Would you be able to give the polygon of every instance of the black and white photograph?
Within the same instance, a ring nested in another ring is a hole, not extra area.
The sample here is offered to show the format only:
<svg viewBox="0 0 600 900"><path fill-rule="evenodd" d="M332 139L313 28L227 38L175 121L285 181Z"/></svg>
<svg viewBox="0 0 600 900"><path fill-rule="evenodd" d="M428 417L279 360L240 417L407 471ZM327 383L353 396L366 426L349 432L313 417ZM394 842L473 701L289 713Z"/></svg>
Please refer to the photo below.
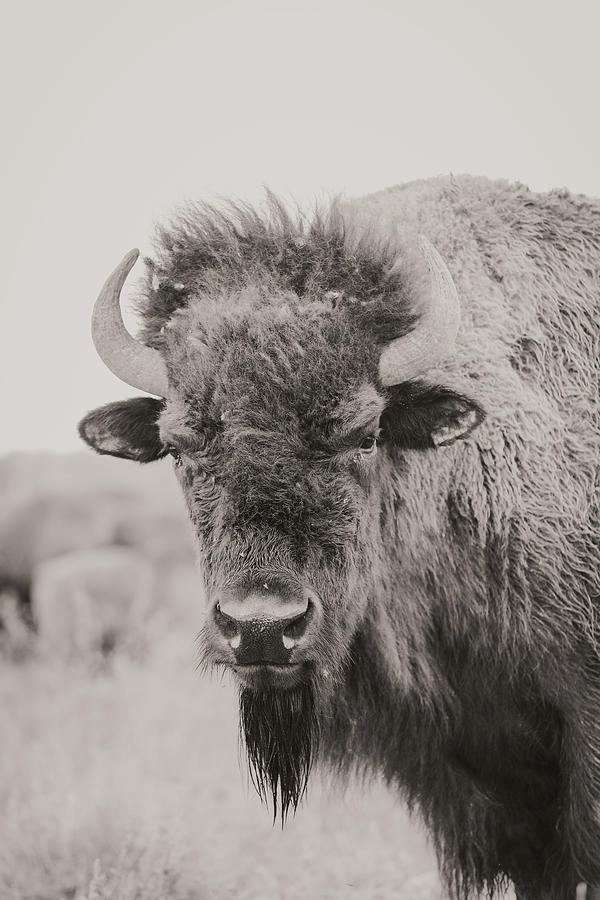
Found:
<svg viewBox="0 0 600 900"><path fill-rule="evenodd" d="M454 0L171 0L28 0L3 6L1 34L3 291L0 336L0 900L600 900L600 7L589 0Z"/></svg>

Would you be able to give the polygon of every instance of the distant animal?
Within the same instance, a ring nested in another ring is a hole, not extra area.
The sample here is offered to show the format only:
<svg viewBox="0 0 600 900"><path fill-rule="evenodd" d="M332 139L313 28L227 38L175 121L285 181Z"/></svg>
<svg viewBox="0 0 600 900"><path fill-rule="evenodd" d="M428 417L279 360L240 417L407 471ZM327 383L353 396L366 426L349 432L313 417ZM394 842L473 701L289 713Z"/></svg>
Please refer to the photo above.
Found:
<svg viewBox="0 0 600 900"><path fill-rule="evenodd" d="M34 570L32 585L32 615L37 626L40 648L54 656L66 659L94 654L107 655L115 649L134 649L141 644L140 635L156 601L156 577L150 562L136 551L125 547L103 547L89 550L77 550L41 562Z"/></svg>
<svg viewBox="0 0 600 900"><path fill-rule="evenodd" d="M255 782L283 816L298 803L315 757L339 770L377 771L421 813L432 835L450 896L489 895L512 879L520 900L564 900L575 895L578 880L600 885L600 202L561 190L539 195L520 185L463 176L418 182L331 206L310 218L289 211L273 196L263 211L239 205L224 209L193 205L161 233L137 303L144 324L138 342L125 331L118 304L121 288L138 255L130 252L108 279L93 310L93 337L103 361L124 381L155 396L115 402L89 413L80 424L81 437L98 451L145 462L171 455L198 539L198 554L208 599L203 645L206 664L230 668L239 679L241 723Z"/></svg>
<svg viewBox="0 0 600 900"><path fill-rule="evenodd" d="M68 552L115 544L135 547L158 564L178 563L191 560L192 548L185 517L169 511L160 511L133 492L98 489L79 491L52 489L15 497L11 502L4 505L0 514L0 588L11 589L20 597L20 606L25 618L29 618L32 573L41 562Z"/></svg>
<svg viewBox="0 0 600 900"><path fill-rule="evenodd" d="M117 500L113 494L100 495L90 492L83 495L52 490L17 497L4 505L0 514L0 581L7 587L13 587L19 595L23 609L29 614L31 578L35 566L42 561L70 550L80 549L111 543L114 526L114 511Z"/></svg>

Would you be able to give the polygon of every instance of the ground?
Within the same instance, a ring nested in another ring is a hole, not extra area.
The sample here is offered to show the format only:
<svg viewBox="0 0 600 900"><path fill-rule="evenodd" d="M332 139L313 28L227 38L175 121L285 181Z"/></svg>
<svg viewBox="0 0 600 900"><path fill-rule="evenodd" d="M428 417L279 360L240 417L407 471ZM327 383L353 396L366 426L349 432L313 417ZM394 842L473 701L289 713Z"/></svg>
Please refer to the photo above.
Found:
<svg viewBox="0 0 600 900"><path fill-rule="evenodd" d="M179 573L167 601L171 604L177 592L176 614L159 615L143 632L139 658L115 655L107 666L88 659L70 663L36 654L4 653L0 660L0 704L3 720L0 765L0 896L4 900L299 900L303 898L357 898L373 900L438 900L441 896L433 855L416 823L411 821L396 796L382 785L351 786L345 793L315 777L304 805L284 829L274 825L249 784L239 751L235 689L228 678L212 681L196 672L194 638L200 615L193 573Z"/></svg>

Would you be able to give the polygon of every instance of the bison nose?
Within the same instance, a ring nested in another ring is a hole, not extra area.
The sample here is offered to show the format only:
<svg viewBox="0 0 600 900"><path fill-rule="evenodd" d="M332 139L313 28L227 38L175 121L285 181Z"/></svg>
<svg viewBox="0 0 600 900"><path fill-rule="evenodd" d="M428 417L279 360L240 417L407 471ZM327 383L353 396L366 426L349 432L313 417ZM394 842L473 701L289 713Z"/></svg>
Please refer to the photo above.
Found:
<svg viewBox="0 0 600 900"><path fill-rule="evenodd" d="M232 592L221 596L214 608L214 618L219 631L234 652L238 665L284 665L290 663L294 649L305 642L307 632L315 614L315 599L307 593L289 597L274 592L253 590L249 593Z"/></svg>

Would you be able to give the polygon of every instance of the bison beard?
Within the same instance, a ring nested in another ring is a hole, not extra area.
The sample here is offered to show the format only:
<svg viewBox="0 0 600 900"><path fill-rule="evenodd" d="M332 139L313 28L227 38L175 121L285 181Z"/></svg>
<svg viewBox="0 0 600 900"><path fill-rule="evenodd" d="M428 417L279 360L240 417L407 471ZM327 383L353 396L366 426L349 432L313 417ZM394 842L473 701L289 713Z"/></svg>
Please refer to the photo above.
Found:
<svg viewBox="0 0 600 900"><path fill-rule="evenodd" d="M312 681L305 681L288 690L265 689L256 691L245 687L240 692L240 721L241 735L246 747L251 779L261 799L266 802L272 797L274 821L280 814L283 825L287 817L290 807L295 811L305 792L310 769L318 748L319 734L315 689Z"/></svg>

